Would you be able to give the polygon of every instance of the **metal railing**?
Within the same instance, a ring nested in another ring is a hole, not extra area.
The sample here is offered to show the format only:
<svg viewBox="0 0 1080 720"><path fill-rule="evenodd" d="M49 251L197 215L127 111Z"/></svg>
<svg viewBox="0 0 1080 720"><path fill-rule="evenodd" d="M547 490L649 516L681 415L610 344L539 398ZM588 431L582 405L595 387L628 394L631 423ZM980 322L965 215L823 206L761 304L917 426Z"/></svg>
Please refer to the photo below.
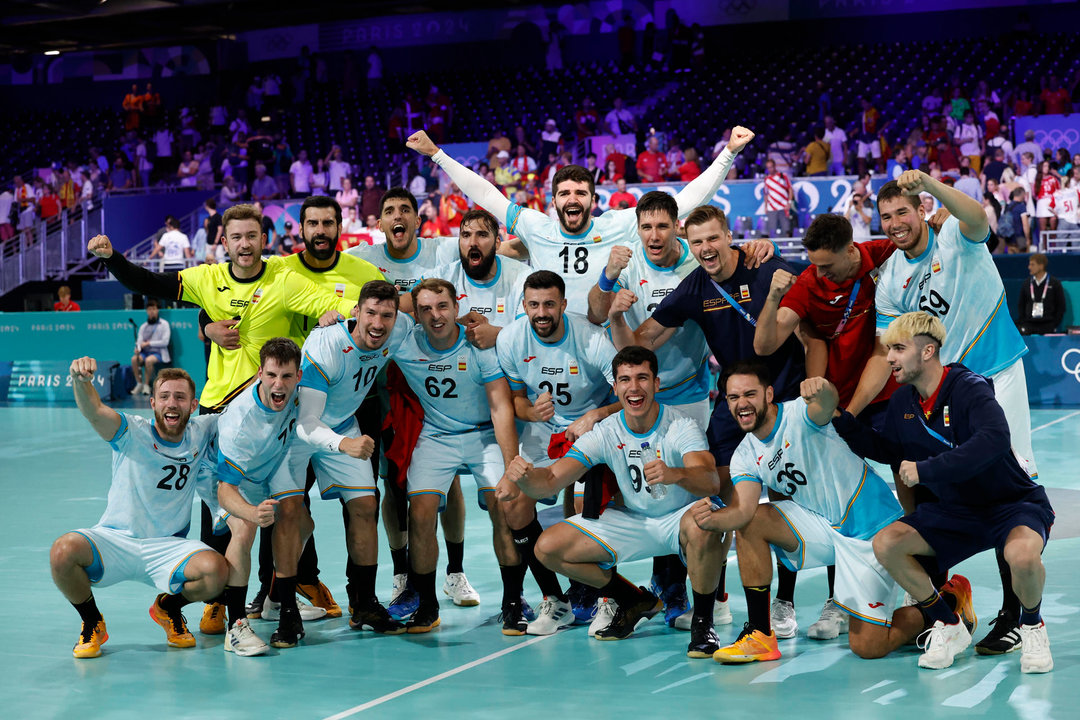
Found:
<svg viewBox="0 0 1080 720"><path fill-rule="evenodd" d="M1080 228L1075 229L1048 231L1040 231L1039 236L1039 247L1042 252L1047 253L1063 253L1080 251Z"/></svg>
<svg viewBox="0 0 1080 720"><path fill-rule="evenodd" d="M86 246L90 238L104 231L104 208L100 202L88 201L74 211L63 210L58 219L52 222L40 221L29 231L20 231L8 241L0 255L0 296L26 283L54 279L65 280L77 273L84 273L95 258L86 253Z"/></svg>

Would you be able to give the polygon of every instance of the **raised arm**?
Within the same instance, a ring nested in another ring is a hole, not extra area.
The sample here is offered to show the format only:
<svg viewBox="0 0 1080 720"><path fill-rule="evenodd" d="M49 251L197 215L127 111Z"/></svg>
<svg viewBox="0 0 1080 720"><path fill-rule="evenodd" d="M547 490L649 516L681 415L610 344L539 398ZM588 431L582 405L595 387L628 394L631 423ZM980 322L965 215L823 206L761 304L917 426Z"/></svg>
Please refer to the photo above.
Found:
<svg viewBox="0 0 1080 720"><path fill-rule="evenodd" d="M79 410L102 439L112 442L123 421L121 415L114 410L103 404L97 391L93 384L94 375L97 369L97 364L95 358L84 357L73 360L70 369L76 402Z"/></svg>
<svg viewBox="0 0 1080 720"><path fill-rule="evenodd" d="M789 307L780 307L781 301L797 280L796 276L782 269L777 269L772 276L770 289L757 321L753 344L755 353L760 356L767 356L778 350L799 324L800 316Z"/></svg>
<svg viewBox="0 0 1080 720"><path fill-rule="evenodd" d="M728 144L704 172L685 186L675 197L678 205L680 218L687 216L694 208L707 204L726 178L735 157L756 135L750 130L741 126L735 126L732 130Z"/></svg>
<svg viewBox="0 0 1080 720"><path fill-rule="evenodd" d="M102 234L94 237L88 242L87 251L104 260L106 267L122 285L135 292L156 297L179 300L183 291L179 273L175 272L163 273L156 273L131 263L122 253L115 252L108 237Z"/></svg>
<svg viewBox="0 0 1080 720"><path fill-rule="evenodd" d="M887 360L887 352L879 336L875 340L875 346L872 355L868 358L857 386L847 407L848 411L856 416L869 406L881 391L891 374L891 368Z"/></svg>
<svg viewBox="0 0 1080 720"><path fill-rule="evenodd" d="M981 204L960 190L950 187L919 170L904 171L896 182L905 194L916 196L923 192L927 192L940 201L945 208L959 220L961 233L968 239L979 242L985 239L989 231L988 220Z"/></svg>
<svg viewBox="0 0 1080 720"><path fill-rule="evenodd" d="M459 187L465 195L501 221L505 220L510 204L509 199L493 185L440 150L422 129L411 135L406 142L407 147L432 159Z"/></svg>
<svg viewBox="0 0 1080 720"><path fill-rule="evenodd" d="M619 290L616 285L622 272L629 264L633 251L628 247L619 245L612 248L606 265L597 284L590 289L588 300L588 311L587 315L590 322L601 326L606 319L614 297Z"/></svg>
<svg viewBox="0 0 1080 720"><path fill-rule="evenodd" d="M839 398L838 393L834 385L823 377L812 377L801 382L800 393L807 405L807 413L811 421L820 427L830 423L839 405Z"/></svg>

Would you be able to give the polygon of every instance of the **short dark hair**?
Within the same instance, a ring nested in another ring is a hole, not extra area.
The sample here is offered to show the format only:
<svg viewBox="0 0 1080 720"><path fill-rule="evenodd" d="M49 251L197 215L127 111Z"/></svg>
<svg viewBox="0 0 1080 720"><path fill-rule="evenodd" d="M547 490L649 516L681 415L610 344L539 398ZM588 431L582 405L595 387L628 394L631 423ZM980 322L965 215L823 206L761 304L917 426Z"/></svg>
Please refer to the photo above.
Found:
<svg viewBox="0 0 1080 720"><path fill-rule="evenodd" d="M730 378L735 375L751 375L756 377L765 387L769 387L772 382L771 375L768 368L762 361L755 359L744 359L735 362L723 369L719 380L719 384L722 394L726 394L727 384Z"/></svg>
<svg viewBox="0 0 1080 720"><path fill-rule="evenodd" d="M540 270L530 274L524 281L523 290L530 289L542 289L557 288L561 296L565 297L565 283L562 277L552 271L546 270Z"/></svg>
<svg viewBox="0 0 1080 720"><path fill-rule="evenodd" d="M648 364L654 376L658 376L658 363L656 354L653 351L642 346L632 345L624 348L615 355L612 361L612 370L613 376L617 376L619 367L626 365L635 365Z"/></svg>
<svg viewBox="0 0 1080 720"><path fill-rule="evenodd" d="M303 201L300 212L300 225L304 226L306 211L310 208L333 208L337 224L340 226L342 222L342 210L340 204L334 199L328 196L309 196Z"/></svg>
<svg viewBox="0 0 1080 720"><path fill-rule="evenodd" d="M431 277L423 279L415 284L410 291L414 309L417 307L417 300L419 292L426 290L437 294L446 293L457 306L457 296L456 289L453 284L444 279Z"/></svg>
<svg viewBox="0 0 1080 720"><path fill-rule="evenodd" d="M415 196L404 187L392 187L381 196L379 208L379 215L381 215L387 202L394 199L408 199L415 213L418 212L418 204Z"/></svg>
<svg viewBox="0 0 1080 720"><path fill-rule="evenodd" d="M149 297L145 302L145 307L148 308L152 306L155 307L160 308L160 301L154 297Z"/></svg>
<svg viewBox="0 0 1080 720"><path fill-rule="evenodd" d="M590 195L595 194L595 181L592 174L585 168L579 165L570 164L560 169L555 173L552 182L552 189L553 193L557 193L559 185L564 181L582 182L587 183Z"/></svg>
<svg viewBox="0 0 1080 720"><path fill-rule="evenodd" d="M639 199L635 209L638 222L640 222L643 214L654 212L664 212L669 216L673 223L678 223L678 204L674 197L664 192L655 190L646 193Z"/></svg>
<svg viewBox="0 0 1080 720"><path fill-rule="evenodd" d="M878 190L876 204L880 212L880 206L884 200L889 200L898 197L906 199L911 206L917 210L919 206L919 199L917 195L909 195L903 192L895 180L891 180L884 185Z"/></svg>
<svg viewBox="0 0 1080 720"><path fill-rule="evenodd" d="M840 252L853 242L853 229L847 218L837 214L823 214L816 217L807 229L802 244L807 251L826 250L833 252Z"/></svg>
<svg viewBox="0 0 1080 720"><path fill-rule="evenodd" d="M697 207L684 219L684 227L699 226L713 220L718 220L724 230L729 230L729 225L726 215L723 210L715 206L709 205L705 205Z"/></svg>
<svg viewBox="0 0 1080 720"><path fill-rule="evenodd" d="M301 363L301 351L299 347L293 340L283 337L274 337L264 343L259 353L260 367L264 367L269 359L274 359L281 367L293 362L298 370Z"/></svg>
<svg viewBox="0 0 1080 720"><path fill-rule="evenodd" d="M204 206L208 209L215 209L216 211L217 206L217 202L215 198L211 196L204 201Z"/></svg>
<svg viewBox="0 0 1080 720"><path fill-rule="evenodd" d="M367 299L375 299L377 302L392 301L397 308L400 302L399 294L396 286L384 280L372 280L365 283L361 288L357 303L361 307Z"/></svg>
<svg viewBox="0 0 1080 720"><path fill-rule="evenodd" d="M179 229L180 225L179 220L173 215L168 215L165 219L165 225L172 228Z"/></svg>
<svg viewBox="0 0 1080 720"><path fill-rule="evenodd" d="M459 227L463 227L466 223L475 221L484 224L494 237L498 238L499 234L499 225L497 220L492 214L481 208L473 208L466 212L462 217Z"/></svg>
<svg viewBox="0 0 1080 720"><path fill-rule="evenodd" d="M1013 189L1010 194L1010 199L1014 201L1018 201L1022 199L1025 192L1023 187L1018 186Z"/></svg>

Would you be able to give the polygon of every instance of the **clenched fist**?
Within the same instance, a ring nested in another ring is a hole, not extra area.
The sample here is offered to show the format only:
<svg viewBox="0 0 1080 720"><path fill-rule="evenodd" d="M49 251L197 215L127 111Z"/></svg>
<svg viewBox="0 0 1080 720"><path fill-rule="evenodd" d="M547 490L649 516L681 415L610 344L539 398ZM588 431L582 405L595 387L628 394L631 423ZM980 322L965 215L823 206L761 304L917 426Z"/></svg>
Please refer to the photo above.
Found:
<svg viewBox="0 0 1080 720"><path fill-rule="evenodd" d="M368 460L374 452L375 446L374 441L370 436L363 435L356 438L346 438L341 441L339 445L339 451L357 459Z"/></svg>
<svg viewBox="0 0 1080 720"><path fill-rule="evenodd" d="M99 258L106 259L112 256L113 252L113 247L108 237L102 233L91 238L87 246L87 251Z"/></svg>
<svg viewBox="0 0 1080 720"><path fill-rule="evenodd" d="M536 399L533 404L532 411L534 418L533 422L545 422L551 419L555 415L554 403L550 392L542 392Z"/></svg>
<svg viewBox="0 0 1080 720"><path fill-rule="evenodd" d="M769 293L770 299L779 300L793 287L797 278L793 274L782 269L777 269L772 276Z"/></svg>
<svg viewBox="0 0 1080 720"><path fill-rule="evenodd" d="M605 275L609 280L614 281L618 279L621 273L628 265L632 257L632 250L628 247L619 245L612 248L609 257L607 265L605 269Z"/></svg>
<svg viewBox="0 0 1080 720"><path fill-rule="evenodd" d="M630 290L623 288L618 291L613 299L608 312L609 319L613 319L620 317L632 307L638 300L637 296Z"/></svg>
<svg viewBox="0 0 1080 720"><path fill-rule="evenodd" d="M425 156L430 157L437 153L439 149L437 145L431 140L425 131L421 130L410 135L406 142L407 147Z"/></svg>
<svg viewBox="0 0 1080 720"><path fill-rule="evenodd" d="M96 359L89 357L82 357L74 360L70 367L70 373L73 379L82 382L91 382L97 369Z"/></svg>
<svg viewBox="0 0 1080 720"><path fill-rule="evenodd" d="M755 137L755 133L747 128L740 126L735 126L732 130L730 136L729 141L726 147L732 154L737 153L744 149L749 142Z"/></svg>

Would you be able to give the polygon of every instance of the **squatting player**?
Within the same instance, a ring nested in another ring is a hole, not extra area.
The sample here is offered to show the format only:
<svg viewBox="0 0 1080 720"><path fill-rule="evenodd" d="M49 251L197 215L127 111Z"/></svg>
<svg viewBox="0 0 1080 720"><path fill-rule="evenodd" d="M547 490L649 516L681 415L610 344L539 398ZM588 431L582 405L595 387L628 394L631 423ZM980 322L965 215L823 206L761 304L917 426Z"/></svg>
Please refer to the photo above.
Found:
<svg viewBox="0 0 1080 720"><path fill-rule="evenodd" d="M165 630L167 642L172 647L195 647L195 640L183 621L182 608L192 602L216 597L224 586L229 569L223 557L199 541L186 539L196 487L204 497L209 490L209 473L200 471L211 454L218 419L213 416L190 418L197 406L194 382L185 371L174 368L161 369L154 383L150 402L154 419L118 412L104 405L92 384L98 363L91 357L76 358L70 368L77 407L98 435L112 447L112 477L106 509L96 526L67 533L54 542L49 556L54 582L82 618L82 629L72 652L76 658L100 657L102 644L109 640L105 622L97 607L92 590L126 580L140 580L161 590L150 608L150 617Z"/></svg>

